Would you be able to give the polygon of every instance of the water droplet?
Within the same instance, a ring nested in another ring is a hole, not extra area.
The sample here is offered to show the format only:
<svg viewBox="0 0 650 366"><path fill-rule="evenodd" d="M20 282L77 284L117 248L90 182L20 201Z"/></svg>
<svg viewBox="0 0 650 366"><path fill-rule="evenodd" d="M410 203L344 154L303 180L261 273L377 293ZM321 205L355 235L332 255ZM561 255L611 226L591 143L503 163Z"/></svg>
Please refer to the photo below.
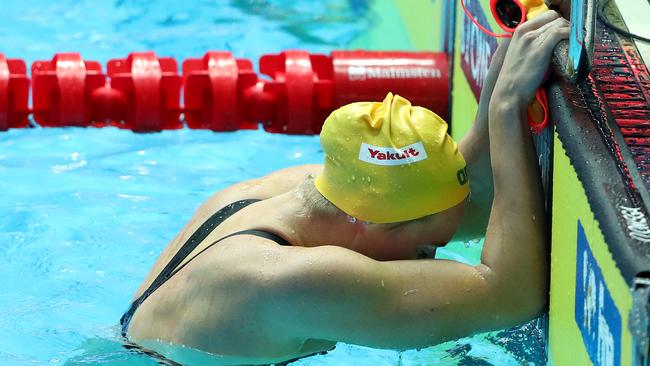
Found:
<svg viewBox="0 0 650 366"><path fill-rule="evenodd" d="M368 183L372 182L371 181L371 179L369 175L367 178L366 177Z"/></svg>
<svg viewBox="0 0 650 366"><path fill-rule="evenodd" d="M356 181L356 176L354 175L352 175L351 178L352 181Z"/></svg>

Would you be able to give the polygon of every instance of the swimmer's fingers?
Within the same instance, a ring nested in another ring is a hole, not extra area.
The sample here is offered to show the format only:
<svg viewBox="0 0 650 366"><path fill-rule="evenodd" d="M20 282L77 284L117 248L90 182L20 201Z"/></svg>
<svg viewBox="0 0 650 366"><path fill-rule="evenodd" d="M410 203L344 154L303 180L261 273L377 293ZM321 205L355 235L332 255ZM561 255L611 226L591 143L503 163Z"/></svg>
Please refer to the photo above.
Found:
<svg viewBox="0 0 650 366"><path fill-rule="evenodd" d="M532 29L520 30L523 26L517 29L508 50L504 63L503 69L498 78L495 93L501 98L511 98L518 108L525 108L534 98L535 92L543 80L549 66L552 53L555 46L560 40L568 37L570 28L567 22L554 14L541 15L533 20L544 18Z"/></svg>
<svg viewBox="0 0 650 366"><path fill-rule="evenodd" d="M558 18L551 22L530 33L530 36L535 38L537 42L537 51L541 53L543 58L545 63L547 60L546 56L550 57L551 53L558 42L569 37L570 31L569 22L563 18Z"/></svg>
<svg viewBox="0 0 650 366"><path fill-rule="evenodd" d="M570 26L564 26L560 27L554 29L549 32L548 36L544 38L542 44L542 48L549 48L552 50L561 40L568 39L570 35Z"/></svg>
<svg viewBox="0 0 650 366"><path fill-rule="evenodd" d="M526 21L522 25L518 26L514 33L514 37L520 37L529 32L536 30L560 17L560 15L555 11L551 10L545 12L531 20Z"/></svg>
<svg viewBox="0 0 650 366"><path fill-rule="evenodd" d="M543 25L536 30L529 32L534 36L539 36L558 29L567 28L567 30L570 26L570 22L563 18L559 17L552 21Z"/></svg>
<svg viewBox="0 0 650 366"><path fill-rule="evenodd" d="M547 63L548 59L543 56L547 55L550 56L551 51L560 40L568 37L570 29L568 21L562 18L556 17L555 19L547 23L543 24L537 29L528 31L518 33L520 34L515 33L515 39L522 47L532 54L536 54L539 62Z"/></svg>

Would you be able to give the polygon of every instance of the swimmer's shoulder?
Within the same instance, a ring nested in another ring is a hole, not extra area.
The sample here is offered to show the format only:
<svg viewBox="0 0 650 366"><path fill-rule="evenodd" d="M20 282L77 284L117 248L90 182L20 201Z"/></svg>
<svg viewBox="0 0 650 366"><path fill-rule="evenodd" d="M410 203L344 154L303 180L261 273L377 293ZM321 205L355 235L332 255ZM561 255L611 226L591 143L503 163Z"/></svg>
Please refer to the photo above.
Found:
<svg viewBox="0 0 650 366"><path fill-rule="evenodd" d="M323 164L310 164L286 168L275 171L259 178L246 181L236 185L232 186L233 190L236 194L249 195L253 198L266 199L284 193L296 187L310 175L319 175L323 168Z"/></svg>
<svg viewBox="0 0 650 366"><path fill-rule="evenodd" d="M222 190L216 193L207 200L205 205L210 207L213 211L229 204L240 200L253 199L264 200L287 192L295 188L310 175L319 175L323 168L323 164L308 164L278 170L261 177L252 179L237 183Z"/></svg>

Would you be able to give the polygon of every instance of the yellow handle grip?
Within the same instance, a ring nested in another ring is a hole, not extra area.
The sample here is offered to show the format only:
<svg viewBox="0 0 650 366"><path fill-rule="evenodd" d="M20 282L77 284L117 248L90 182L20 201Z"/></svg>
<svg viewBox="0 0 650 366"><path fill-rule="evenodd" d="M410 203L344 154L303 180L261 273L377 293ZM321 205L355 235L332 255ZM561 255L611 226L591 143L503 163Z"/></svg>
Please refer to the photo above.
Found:
<svg viewBox="0 0 650 366"><path fill-rule="evenodd" d="M526 10L527 20L530 20L544 12L549 9L543 0L519 0L522 5Z"/></svg>

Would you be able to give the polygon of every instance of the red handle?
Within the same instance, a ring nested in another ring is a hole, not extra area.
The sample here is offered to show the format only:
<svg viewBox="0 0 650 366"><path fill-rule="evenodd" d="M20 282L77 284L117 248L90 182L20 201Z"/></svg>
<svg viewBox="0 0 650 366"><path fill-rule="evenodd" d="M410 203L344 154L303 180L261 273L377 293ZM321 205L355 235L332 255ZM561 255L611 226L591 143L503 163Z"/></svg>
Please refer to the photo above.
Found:
<svg viewBox="0 0 650 366"><path fill-rule="evenodd" d="M548 100L546 92L544 88L539 88L536 93L535 99L531 104L528 109L528 121L531 128L535 133L540 134L541 132L546 126L548 122Z"/></svg>

